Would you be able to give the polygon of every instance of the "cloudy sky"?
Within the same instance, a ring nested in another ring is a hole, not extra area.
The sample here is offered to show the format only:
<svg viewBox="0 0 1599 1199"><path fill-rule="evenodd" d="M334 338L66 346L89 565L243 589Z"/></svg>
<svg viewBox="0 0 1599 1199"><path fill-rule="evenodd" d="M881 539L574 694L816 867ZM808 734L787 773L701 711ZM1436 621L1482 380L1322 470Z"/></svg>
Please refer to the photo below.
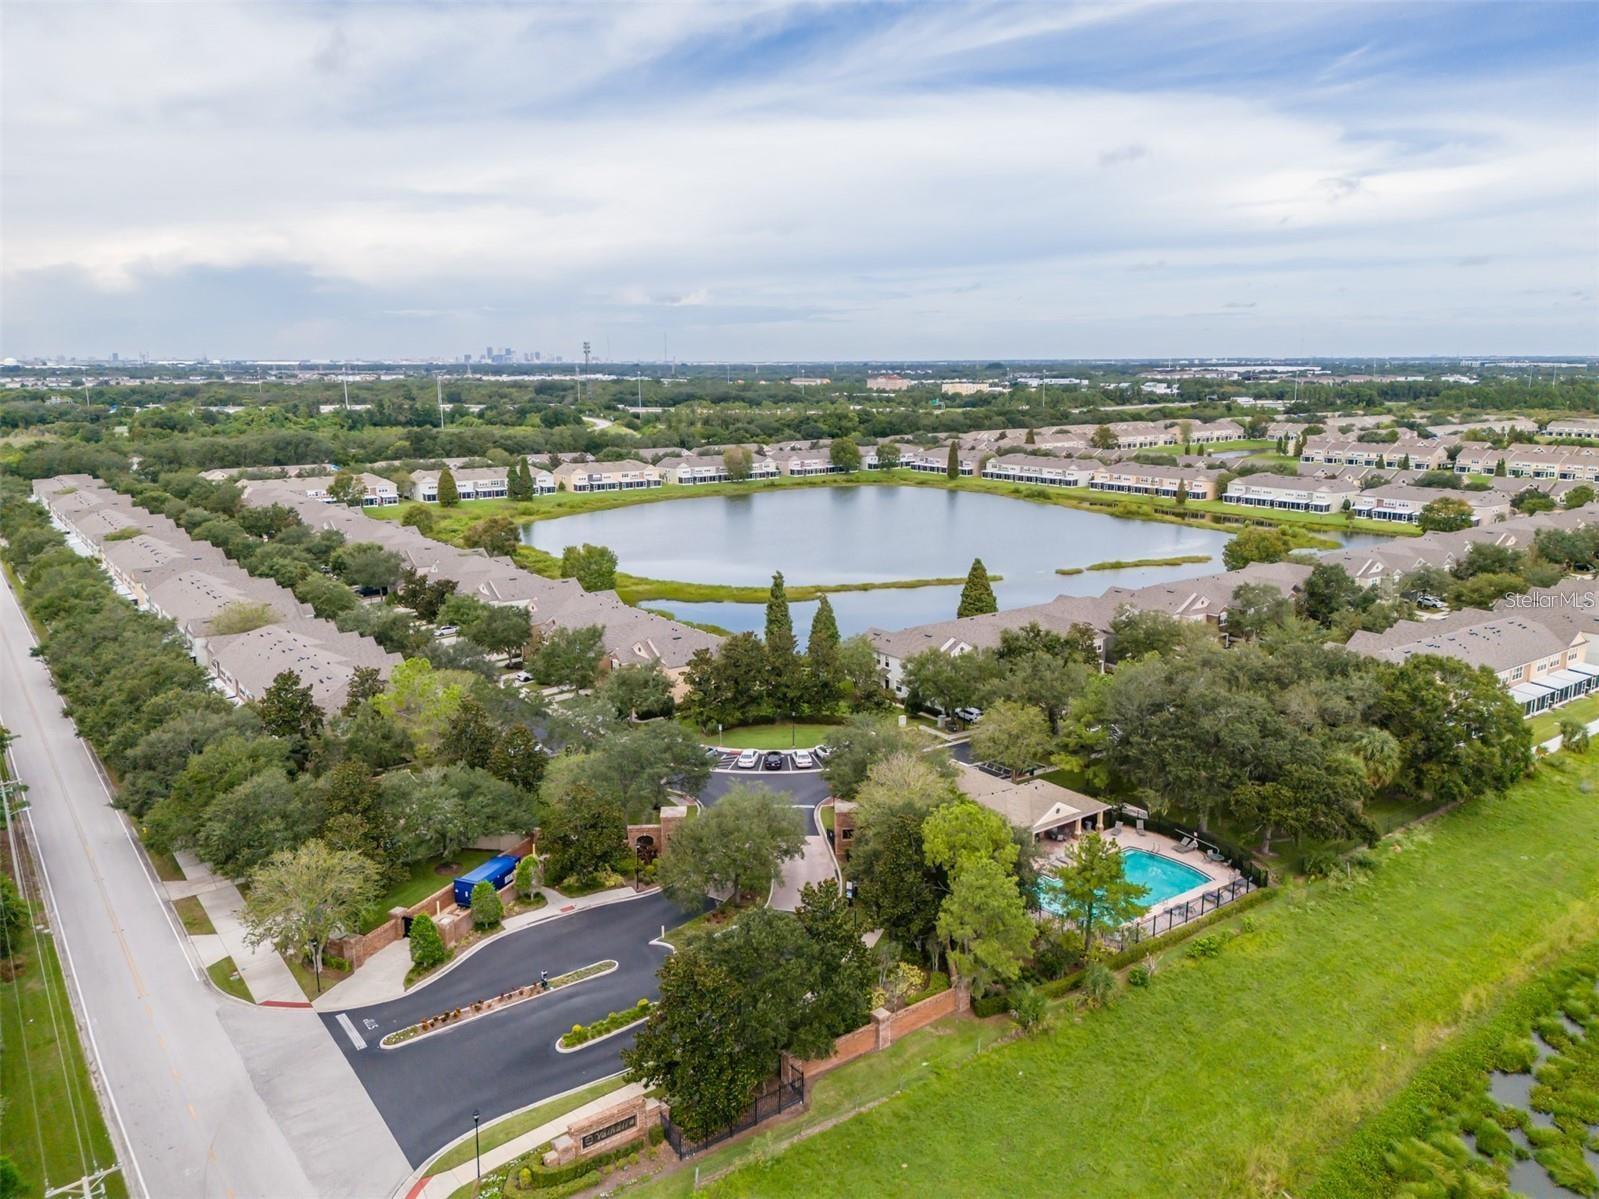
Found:
<svg viewBox="0 0 1599 1199"><path fill-rule="evenodd" d="M1207 355L1582 353L1599 349L1599 4L1557 4L916 4L660 3L648 4L122 3L10 0L3 5L0 353L246 357L456 357L492 345L576 357L585 338L612 360L1182 356Z"/></svg>

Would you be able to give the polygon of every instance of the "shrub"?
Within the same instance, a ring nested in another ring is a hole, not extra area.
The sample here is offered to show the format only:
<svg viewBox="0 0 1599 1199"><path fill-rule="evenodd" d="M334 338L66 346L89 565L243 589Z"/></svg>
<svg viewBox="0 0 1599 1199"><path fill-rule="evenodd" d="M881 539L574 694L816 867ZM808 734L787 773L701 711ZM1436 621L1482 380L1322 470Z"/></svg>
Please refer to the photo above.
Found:
<svg viewBox="0 0 1599 1199"><path fill-rule="evenodd" d="M450 954L432 918L425 913L413 918L410 933L410 951L413 967L419 970L431 969L448 959Z"/></svg>
<svg viewBox="0 0 1599 1199"><path fill-rule="evenodd" d="M1307 876L1314 878L1325 877L1336 867L1339 855L1332 847L1320 846L1306 851L1303 858L1303 868Z"/></svg>
<svg viewBox="0 0 1599 1199"><path fill-rule="evenodd" d="M1591 735L1585 725L1575 720L1565 719L1560 722L1559 729L1564 749L1580 754L1587 753L1591 740Z"/></svg>
<svg viewBox="0 0 1599 1199"><path fill-rule="evenodd" d="M1189 957L1199 959L1209 959L1218 956L1223 948L1224 940L1221 935L1214 933L1209 933L1194 939L1187 952Z"/></svg>
<svg viewBox="0 0 1599 1199"><path fill-rule="evenodd" d="M998 1015L1008 1010L1010 997L1008 993L998 989L973 1000L970 1008L976 1017L985 1018Z"/></svg>
<svg viewBox="0 0 1599 1199"><path fill-rule="evenodd" d="M499 925L503 917L503 905L494 887L487 880L476 883L471 895L471 908L474 927L479 930L487 930Z"/></svg>
<svg viewBox="0 0 1599 1199"><path fill-rule="evenodd" d="M532 854L528 854L519 861L514 876L515 893L524 900L532 898L537 882L536 876L537 862Z"/></svg>
<svg viewBox="0 0 1599 1199"><path fill-rule="evenodd" d="M1047 998L1035 988L1023 986L1015 989L1011 997L1011 1011L1017 1023L1024 1031L1033 1032L1042 1025L1047 1011Z"/></svg>
<svg viewBox="0 0 1599 1199"><path fill-rule="evenodd" d="M531 1188L533 1180L533 1173L530 1167L523 1166L518 1173L518 1183L524 1188Z"/></svg>
<svg viewBox="0 0 1599 1199"><path fill-rule="evenodd" d="M1153 972L1147 964L1138 964L1131 969L1128 976L1128 982L1130 986L1141 989L1149 986L1153 977Z"/></svg>
<svg viewBox="0 0 1599 1199"><path fill-rule="evenodd" d="M1106 1007L1115 999L1117 987L1115 975L1111 968L1103 962L1096 961L1090 963L1084 973L1082 987L1085 996L1089 1004L1094 1007Z"/></svg>

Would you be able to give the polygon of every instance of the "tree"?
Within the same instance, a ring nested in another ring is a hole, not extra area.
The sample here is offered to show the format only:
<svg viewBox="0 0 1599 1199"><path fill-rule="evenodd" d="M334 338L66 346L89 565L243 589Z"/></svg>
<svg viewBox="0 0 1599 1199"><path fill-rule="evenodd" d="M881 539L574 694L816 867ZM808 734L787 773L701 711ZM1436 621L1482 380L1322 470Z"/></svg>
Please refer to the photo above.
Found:
<svg viewBox="0 0 1599 1199"><path fill-rule="evenodd" d="M459 491L453 474L447 466L441 470L437 484L438 502L441 507L452 508L460 503Z"/></svg>
<svg viewBox="0 0 1599 1199"><path fill-rule="evenodd" d="M402 526L416 528L425 535L429 534L437 523L437 517L433 510L420 503L414 503L406 506L400 518Z"/></svg>
<svg viewBox="0 0 1599 1199"><path fill-rule="evenodd" d="M829 1040L866 1024L870 1014L870 995L875 974L870 955L863 941L859 918L842 896L837 881L829 879L819 884L806 884L801 891L801 903L794 916L809 942L810 978L806 984L807 1018L821 1037Z"/></svg>
<svg viewBox="0 0 1599 1199"><path fill-rule="evenodd" d="M1531 736L1519 708L1489 667L1474 668L1456 659L1419 654L1386 672L1375 708L1377 722L1399 742L1404 762L1395 782L1444 805L1479 795L1504 791L1531 768Z"/></svg>
<svg viewBox="0 0 1599 1199"><path fill-rule="evenodd" d="M1472 527L1472 509L1464 501L1450 497L1441 497L1424 505L1417 518L1417 525L1425 532L1453 532Z"/></svg>
<svg viewBox="0 0 1599 1199"><path fill-rule="evenodd" d="M946 718L959 709L975 704L994 673L992 656L978 652L950 655L935 647L920 651L904 663L903 674L910 702L931 706Z"/></svg>
<svg viewBox="0 0 1599 1199"><path fill-rule="evenodd" d="M1099 450L1113 450L1119 448L1119 439L1112 429L1108 425L1102 424L1096 427L1090 437L1090 447Z"/></svg>
<svg viewBox="0 0 1599 1199"><path fill-rule="evenodd" d="M844 689L845 681L840 658L840 639L835 615L827 596L822 594L810 628L805 656L806 678L806 708L820 712L830 711L837 703Z"/></svg>
<svg viewBox="0 0 1599 1199"><path fill-rule="evenodd" d="M922 754L932 740L931 735L913 725L900 726L895 719L863 715L838 728L830 737L829 744L832 751L823 768L823 775L833 796L847 800L855 798L876 764L896 755L923 762L946 778L952 777L954 768L947 756Z"/></svg>
<svg viewBox="0 0 1599 1199"><path fill-rule="evenodd" d="M1561 739L1561 748L1577 754L1586 754L1590 746L1591 736L1584 722L1567 718L1560 721L1558 729Z"/></svg>
<svg viewBox="0 0 1599 1199"><path fill-rule="evenodd" d="M858 634L842 641L836 655L836 678L844 700L850 710L859 713L881 712L897 706L885 683L884 675L871 642L866 636Z"/></svg>
<svg viewBox="0 0 1599 1199"><path fill-rule="evenodd" d="M1064 635L1045 628L1035 620L1018 629L1003 629L996 655L1003 663L1041 653L1065 663L1080 663L1098 667L1100 660L1098 638L1093 628L1081 622L1072 624Z"/></svg>
<svg viewBox="0 0 1599 1199"><path fill-rule="evenodd" d="M1580 484L1570 489L1566 494L1562 502L1565 508L1574 509L1582 507L1593 501L1596 493L1594 488L1585 484Z"/></svg>
<svg viewBox="0 0 1599 1199"><path fill-rule="evenodd" d="M263 726L267 732L295 743L301 756L307 751L308 743L322 731L325 715L316 703L310 686L301 684L299 676L292 671L285 670L277 674L256 705Z"/></svg>
<svg viewBox="0 0 1599 1199"><path fill-rule="evenodd" d="M492 557L511 557L520 543L517 526L508 516L492 516L469 525L462 535L462 543L469 547L482 549Z"/></svg>
<svg viewBox="0 0 1599 1199"><path fill-rule="evenodd" d="M982 993L993 983L1016 979L1030 950L1035 930L1013 876L993 858L980 857L967 860L955 874L948 897L942 902L936 922L936 931L944 943L955 971L970 982L975 993Z"/></svg>
<svg viewBox="0 0 1599 1199"><path fill-rule="evenodd" d="M767 697L779 712L792 716L800 705L800 665L796 652L796 641L782 573L777 571L773 576L766 608L765 643L767 662L765 688Z"/></svg>
<svg viewBox="0 0 1599 1199"><path fill-rule="evenodd" d="M375 896L378 880L378 867L360 854L332 849L320 839L312 839L292 850L279 851L252 873L250 890L242 914L247 944L253 948L269 941L277 951L309 957L319 994L322 962L327 942L358 927L361 912Z"/></svg>
<svg viewBox="0 0 1599 1199"><path fill-rule="evenodd" d="M960 478L960 463L958 442L952 441L949 446L946 467L946 477L952 480Z"/></svg>
<svg viewBox="0 0 1599 1199"><path fill-rule="evenodd" d="M422 972L441 964L451 956L451 952L444 943L436 925L430 915L424 912L412 918L409 937L410 956L413 970Z"/></svg>
<svg viewBox="0 0 1599 1199"><path fill-rule="evenodd" d="M748 447L738 446L730 446L724 449L722 457L724 470L730 481L746 481L750 478L753 468L753 453Z"/></svg>
<svg viewBox="0 0 1599 1199"><path fill-rule="evenodd" d="M507 480L507 496L514 501L521 502L531 500L535 497L534 485L530 470L524 457L519 456L511 463Z"/></svg>
<svg viewBox="0 0 1599 1199"><path fill-rule="evenodd" d="M448 725L438 748L438 755L442 760L475 768L485 768L500 737L499 725L475 697L468 695L463 697Z"/></svg>
<svg viewBox="0 0 1599 1199"><path fill-rule="evenodd" d="M985 711L983 720L973 729L971 739L972 752L976 760L996 763L1010 771L1012 780L1019 778L1022 772L1033 766L1047 762L1053 747L1050 725L1044 714L1036 707L1011 700L1002 700L993 704Z"/></svg>
<svg viewBox="0 0 1599 1199"><path fill-rule="evenodd" d="M1527 579L1518 574L1504 573L1483 573L1454 584L1448 592L1448 600L1454 608L1490 608L1506 596L1512 594L1525 594L1530 588Z"/></svg>
<svg viewBox="0 0 1599 1199"><path fill-rule="evenodd" d="M0 1199L22 1199L28 1192L21 1172L9 1156L0 1153Z"/></svg>
<svg viewBox="0 0 1599 1199"><path fill-rule="evenodd" d="M1558 506L1555 500L1545 492L1536 487L1526 487L1512 498L1511 505L1514 510L1525 515L1530 515L1553 510Z"/></svg>
<svg viewBox="0 0 1599 1199"><path fill-rule="evenodd" d="M782 648L792 655L796 643L793 628L792 619L787 599L784 578L781 572L774 572L765 611L765 640L769 650Z"/></svg>
<svg viewBox="0 0 1599 1199"><path fill-rule="evenodd" d="M1084 957L1090 956L1096 936L1116 929L1141 915L1148 888L1127 880L1120 846L1094 832L1079 838L1069 859L1052 872L1055 888L1053 897L1065 917L1077 925L1084 935Z"/></svg>
<svg viewBox="0 0 1599 1199"><path fill-rule="evenodd" d="M858 900L874 925L884 930L885 938L922 949L929 959L937 960L932 938L938 905L948 886L944 870L927 863L921 827L934 803L918 797L890 793L868 795L863 788L856 820L856 831L848 862L850 877L856 881Z"/></svg>
<svg viewBox="0 0 1599 1199"><path fill-rule="evenodd" d="M1272 584L1241 584L1235 590L1224 614L1226 631L1229 637L1244 640L1254 640L1270 628L1281 626L1293 617L1294 604Z"/></svg>
<svg viewBox="0 0 1599 1199"><path fill-rule="evenodd" d="M346 694L346 700L340 714L351 717L362 704L378 695L383 691L385 684L379 669L375 667L358 666L354 669Z"/></svg>
<svg viewBox="0 0 1599 1199"><path fill-rule="evenodd" d="M528 792L536 791L544 774L547 756L540 748L528 726L518 724L505 729L490 754L487 766L488 771L496 777Z"/></svg>
<svg viewBox="0 0 1599 1199"><path fill-rule="evenodd" d="M900 461L900 448L898 444L893 442L879 442L876 447L877 465L879 469L888 470L898 468Z"/></svg>
<svg viewBox="0 0 1599 1199"><path fill-rule="evenodd" d="M235 601L224 605L208 622L212 636L226 636L250 631L275 622L280 619L278 612L270 604L245 601Z"/></svg>
<svg viewBox="0 0 1599 1199"><path fill-rule="evenodd" d="M786 795L780 796L763 787L736 784L710 808L702 810L697 818L683 822L674 832L670 847L658 864L658 879L667 895L685 909L698 910L708 893L724 894L736 903L746 895L767 893L783 862L800 855L804 845L804 827L799 813L788 804Z"/></svg>
<svg viewBox="0 0 1599 1199"><path fill-rule="evenodd" d="M1293 544L1286 532L1278 528L1269 528L1250 526L1233 536L1223 548L1223 562L1228 570L1241 570L1244 566L1257 562L1271 563L1284 560L1293 550Z"/></svg>
<svg viewBox="0 0 1599 1199"><path fill-rule="evenodd" d="M595 625L576 628L558 627L545 633L527 662L527 669L541 686L567 686L581 689L592 686L597 678L604 655L604 626Z"/></svg>
<svg viewBox="0 0 1599 1199"><path fill-rule="evenodd" d="M370 701L373 708L380 714L394 721L414 737L421 751L430 755L447 732L475 677L460 671L436 670L424 658L412 658L393 668L385 691Z"/></svg>
<svg viewBox="0 0 1599 1199"><path fill-rule="evenodd" d="M566 752L551 765L540 791L548 802L558 802L562 789L575 786L588 787L618 802L631 820L646 820L654 808L669 802L674 792L697 792L709 777L710 763L697 739L675 722L663 721L619 729L594 741L583 753Z"/></svg>
<svg viewBox="0 0 1599 1199"><path fill-rule="evenodd" d="M899 750L872 763L863 782L855 793L855 800L864 806L887 805L904 802L915 805L925 814L939 805L959 799L959 793L948 771L947 762L924 753Z"/></svg>
<svg viewBox="0 0 1599 1199"><path fill-rule="evenodd" d="M1357 605L1364 590L1341 565L1318 562L1311 570L1302 587L1299 605L1305 617L1325 627L1330 626L1334 617L1340 612Z"/></svg>
<svg viewBox="0 0 1599 1199"><path fill-rule="evenodd" d="M282 768L271 768L247 778L210 801L194 832L193 847L218 874L234 878L243 877L274 853L295 846L323 818L303 783L297 787Z"/></svg>
<svg viewBox="0 0 1599 1199"><path fill-rule="evenodd" d="M981 558L973 560L961 594L956 617L965 617L996 612L999 608L985 567Z"/></svg>
<svg viewBox="0 0 1599 1199"><path fill-rule="evenodd" d="M510 660L518 659L531 636L531 618L528 609L519 605L483 604L463 629L467 637L488 652L503 654Z"/></svg>
<svg viewBox="0 0 1599 1199"><path fill-rule="evenodd" d="M361 505L364 499L364 485L359 476L351 472L341 470L335 474L328 488L328 497L335 503L352 507Z"/></svg>
<svg viewBox="0 0 1599 1199"><path fill-rule="evenodd" d="M483 931L497 927L503 920L503 904L496 890L488 880L477 882L472 890L470 906L474 928Z"/></svg>
<svg viewBox="0 0 1599 1199"><path fill-rule="evenodd" d="M333 556L333 570L346 584L359 590L386 591L397 583L405 565L400 555L372 542L358 542L342 546Z"/></svg>
<svg viewBox="0 0 1599 1199"><path fill-rule="evenodd" d="M927 864L942 868L953 878L977 859L992 861L1008 871L1017 861L1018 851L1008 823L999 813L966 799L934 807L923 823L922 834Z"/></svg>
<svg viewBox="0 0 1599 1199"><path fill-rule="evenodd" d="M623 1048L621 1056L630 1078L661 1089L671 1106L673 1122L691 1138L704 1138L732 1124L744 1114L758 1086L777 1067L777 1043L751 1027L753 1009L746 986L714 958L715 942L667 956L658 973L659 998L631 1047Z"/></svg>
<svg viewBox="0 0 1599 1199"><path fill-rule="evenodd" d="M576 579L584 590L589 592L615 589L616 583L617 556L609 548L585 543L579 547L570 545L563 550L561 560L561 577Z"/></svg>
<svg viewBox="0 0 1599 1199"><path fill-rule="evenodd" d="M1009 659L999 658L1001 673L987 688L987 703L1006 700L1029 706L1043 715L1050 737L1058 734L1061 719L1073 701L1085 692L1093 675L1089 667L1076 660L1065 661L1047 652L1040 651Z"/></svg>
<svg viewBox="0 0 1599 1199"><path fill-rule="evenodd" d="M558 889L564 882L585 886L618 866L626 852L626 825L620 806L585 787L572 789L551 805L541 828L540 846L545 855L545 879Z"/></svg>
<svg viewBox="0 0 1599 1199"><path fill-rule="evenodd" d="M637 719L644 720L671 715L675 707L673 682L656 661L622 666L608 673L598 687L596 694L607 702L619 719Z"/></svg>
<svg viewBox="0 0 1599 1199"><path fill-rule="evenodd" d="M700 649L692 655L684 677L688 692L681 705L683 711L701 729L709 730L718 725L735 726L747 723L769 711L767 705L769 692L767 674L770 664L766 647L753 633L742 633L726 638L716 651Z"/></svg>
<svg viewBox="0 0 1599 1199"><path fill-rule="evenodd" d="M829 447L829 456L830 464L842 471L851 472L858 470L861 462L861 454L854 440L847 437L834 438Z"/></svg>
<svg viewBox="0 0 1599 1199"><path fill-rule="evenodd" d="M31 910L9 875L0 874L0 957L10 957L21 947L23 934L32 926Z"/></svg>
<svg viewBox="0 0 1599 1199"><path fill-rule="evenodd" d="M538 887L537 871L538 861L532 853L524 856L518 861L513 880L516 896L525 901L531 899Z"/></svg>

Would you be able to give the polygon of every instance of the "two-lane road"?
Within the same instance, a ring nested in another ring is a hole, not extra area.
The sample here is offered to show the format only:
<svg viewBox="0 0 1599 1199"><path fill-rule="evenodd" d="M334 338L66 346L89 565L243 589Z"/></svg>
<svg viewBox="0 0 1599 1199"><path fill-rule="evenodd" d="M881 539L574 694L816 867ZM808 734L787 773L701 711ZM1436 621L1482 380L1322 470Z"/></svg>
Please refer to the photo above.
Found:
<svg viewBox="0 0 1599 1199"><path fill-rule="evenodd" d="M28 653L35 642L10 587L0 582L0 721L14 733L13 761L28 789L27 827L44 865L58 942L88 1026L90 1050L113 1101L108 1116L132 1193L155 1199L286 1199L384 1195L406 1175L408 1166L381 1119L313 1012L251 1008L217 995L201 975L121 814L115 810L88 750L78 739L43 664Z"/></svg>

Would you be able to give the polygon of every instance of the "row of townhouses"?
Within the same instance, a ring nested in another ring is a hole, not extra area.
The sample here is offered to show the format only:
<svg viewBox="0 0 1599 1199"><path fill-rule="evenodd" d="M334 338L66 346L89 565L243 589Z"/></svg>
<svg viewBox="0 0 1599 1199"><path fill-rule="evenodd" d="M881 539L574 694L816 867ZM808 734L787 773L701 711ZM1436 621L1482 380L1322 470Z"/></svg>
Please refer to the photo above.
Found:
<svg viewBox="0 0 1599 1199"><path fill-rule="evenodd" d="M330 479L284 479L244 483L244 501L253 505L281 504L293 510L312 528L337 530L352 542L373 542L398 554L407 568L428 579L454 580L457 591L485 603L524 606L537 629L603 627L605 651L611 666L657 662L673 679L680 679L694 652L719 645L718 637L660 615L624 604L612 591L585 592L574 579L550 579L521 568L509 560L435 541L393 520L375 520L354 508L323 503L318 497Z"/></svg>
<svg viewBox="0 0 1599 1199"><path fill-rule="evenodd" d="M1587 693L1599 668L1585 669L1589 645L1599 634L1599 598L1593 579L1571 578L1556 587L1505 599L1495 613L1461 612L1441 620L1407 622L1384 634L1360 634L1348 644L1352 651L1393 657L1412 644L1435 644L1438 648L1408 650L1458 656L1474 664L1491 664L1529 714ZM999 646L1002 634L1034 623L1061 635L1079 624L1092 630L1102 657L1113 619L1124 610L1161 611L1177 619L1206 621L1225 629L1227 611L1239 586L1265 583L1287 597L1297 593L1312 568L1303 562L1280 562L1130 589L1114 587L1097 596L1062 595L1046 603L897 630L867 630L887 687L904 697L904 663L929 648L953 655ZM1439 533L1322 554L1320 561L1340 566L1362 586L1390 585L1423 565L1449 570L1478 544L1525 550L1540 529L1577 529L1599 522L1599 502L1581 508L1519 517L1451 533ZM1493 657L1475 658L1462 647L1488 644L1489 634L1442 638L1452 629L1518 620L1550 624L1559 619L1581 630L1580 644L1572 634L1557 652L1546 634L1535 645L1523 636L1504 636Z"/></svg>
<svg viewBox="0 0 1599 1199"><path fill-rule="evenodd" d="M219 689L236 701L258 700L280 671L294 671L325 711L341 707L356 667L374 667L384 676L401 660L364 636L342 632L331 622L315 618L288 589L249 574L212 545L195 540L168 518L139 509L130 499L86 474L35 480L33 493L77 551L98 560L117 586L133 602L173 622L188 640L196 661L213 675ZM270 619L256 628L232 633L214 631L216 617L247 605Z"/></svg>

